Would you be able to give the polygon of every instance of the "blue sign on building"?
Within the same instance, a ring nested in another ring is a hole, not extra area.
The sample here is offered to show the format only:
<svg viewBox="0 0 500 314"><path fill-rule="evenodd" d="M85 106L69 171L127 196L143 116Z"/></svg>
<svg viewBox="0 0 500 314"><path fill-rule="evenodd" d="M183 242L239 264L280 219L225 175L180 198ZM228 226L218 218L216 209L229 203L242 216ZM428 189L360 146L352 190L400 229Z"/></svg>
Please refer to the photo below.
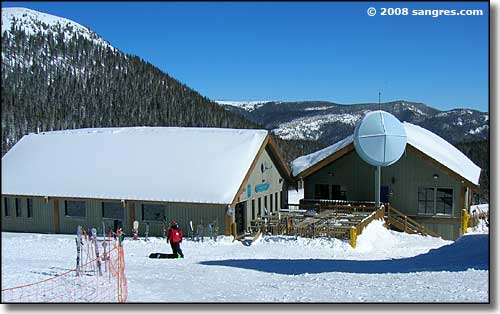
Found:
<svg viewBox="0 0 500 314"><path fill-rule="evenodd" d="M269 183L262 183L264 184L260 184L255 187L255 192L261 192L265 191L269 189Z"/></svg>
<svg viewBox="0 0 500 314"><path fill-rule="evenodd" d="M250 198L251 196L251 186L249 183L247 186L247 197Z"/></svg>

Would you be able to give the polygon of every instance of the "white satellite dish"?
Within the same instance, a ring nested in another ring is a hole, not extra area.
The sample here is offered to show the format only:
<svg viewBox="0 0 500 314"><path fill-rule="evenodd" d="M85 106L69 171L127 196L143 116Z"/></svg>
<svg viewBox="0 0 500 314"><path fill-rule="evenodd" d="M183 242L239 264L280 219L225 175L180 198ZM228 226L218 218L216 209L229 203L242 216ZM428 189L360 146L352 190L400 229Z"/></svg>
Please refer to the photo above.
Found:
<svg viewBox="0 0 500 314"><path fill-rule="evenodd" d="M407 139L406 131L404 126L398 119L388 112L378 110L367 113L355 128L354 137L354 145L359 157L369 164L377 167L375 175L375 199L377 207L380 206L380 175L381 167L390 165L398 161L404 153L406 147Z"/></svg>
<svg viewBox="0 0 500 314"><path fill-rule="evenodd" d="M407 137L404 125L395 117L390 113L383 111L374 111L365 115L355 129L354 136L354 142L355 148L359 156L365 161L371 165L378 166L388 166L396 162L401 157L405 150Z"/></svg>

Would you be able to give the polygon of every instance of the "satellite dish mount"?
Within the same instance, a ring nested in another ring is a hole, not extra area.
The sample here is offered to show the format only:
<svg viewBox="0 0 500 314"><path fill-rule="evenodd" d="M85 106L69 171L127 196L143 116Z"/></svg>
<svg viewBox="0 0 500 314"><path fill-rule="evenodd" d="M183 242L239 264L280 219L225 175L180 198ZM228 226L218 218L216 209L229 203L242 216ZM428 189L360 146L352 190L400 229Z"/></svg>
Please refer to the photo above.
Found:
<svg viewBox="0 0 500 314"><path fill-rule="evenodd" d="M367 113L357 125L354 134L354 144L357 154L367 163L376 167L375 174L375 203L378 208L380 205L380 191L381 167L389 166L398 161L405 151L407 139L406 131L404 126L398 119L388 112L378 110Z"/></svg>

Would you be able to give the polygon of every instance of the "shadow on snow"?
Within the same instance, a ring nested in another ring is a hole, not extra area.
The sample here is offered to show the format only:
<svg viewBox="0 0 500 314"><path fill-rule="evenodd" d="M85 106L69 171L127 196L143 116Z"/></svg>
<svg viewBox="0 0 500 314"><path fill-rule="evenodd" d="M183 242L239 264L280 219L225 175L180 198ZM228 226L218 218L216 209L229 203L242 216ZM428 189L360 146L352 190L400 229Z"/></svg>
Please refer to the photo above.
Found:
<svg viewBox="0 0 500 314"><path fill-rule="evenodd" d="M326 259L236 259L199 262L203 265L232 267L255 270L264 272L290 275L311 274L329 272L339 272L369 274L400 273L449 271L453 272L464 271L469 269L484 270L489 270L489 239L487 234L463 236L453 243L436 249L432 249L427 253L408 258L384 260L348 260Z"/></svg>

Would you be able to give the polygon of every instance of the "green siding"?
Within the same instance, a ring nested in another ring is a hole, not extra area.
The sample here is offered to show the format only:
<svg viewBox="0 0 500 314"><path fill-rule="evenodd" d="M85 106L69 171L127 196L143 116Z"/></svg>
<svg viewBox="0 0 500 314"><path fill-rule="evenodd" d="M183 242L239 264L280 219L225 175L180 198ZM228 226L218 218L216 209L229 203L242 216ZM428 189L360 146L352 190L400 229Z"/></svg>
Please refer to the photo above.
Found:
<svg viewBox="0 0 500 314"><path fill-rule="evenodd" d="M246 220L248 228L252 219L252 200L255 200L255 208L256 217L258 214L258 199L261 198L262 208L264 208L264 196L267 196L268 206L266 207L270 212L270 195L273 194L273 207L272 205L273 212L276 212L275 203L275 196L278 192L278 206L281 207L283 203L286 203L286 199L282 198L285 193L281 192L287 190L285 181L280 174L275 164L274 164L267 151L265 150L257 161L256 165L249 178L247 183L244 187L244 191L239 196L239 202L246 202ZM265 183L269 184L269 187L266 191L256 192L255 187L261 184L265 184ZM251 194L248 198L247 191L248 184L250 186ZM261 171L261 165L264 164L265 168L264 172Z"/></svg>
<svg viewBox="0 0 500 314"><path fill-rule="evenodd" d="M204 234L209 235L208 224L216 222L219 227L219 234L224 234L226 205L212 204L178 203L165 203L165 214L168 225L174 219L177 221L185 236L189 236L189 222L192 221L195 229L198 224L203 224L206 230ZM139 223L139 235L143 237L147 222L142 220L142 203L136 202L135 205L135 218ZM150 236L162 236L162 222L150 222Z"/></svg>
<svg viewBox="0 0 500 314"><path fill-rule="evenodd" d="M59 201L60 224L60 233L70 234L75 233L78 225L85 227L87 229L92 228L96 228L100 234L102 231L102 221L104 220L106 224L106 228L113 225L113 220L103 219L102 212L102 201L96 200L85 200L86 208L86 216L85 218L65 216L65 200L61 199L57 201ZM123 226L123 230L126 234L130 234L131 230L129 220L128 213L124 208L124 219L122 222Z"/></svg>
<svg viewBox="0 0 500 314"><path fill-rule="evenodd" d="M19 197L20 201L20 206L23 217L15 218L15 198L6 198L2 196L2 202L1 206L2 210L2 231L17 231L26 232L49 233L54 233L54 220L53 201L51 200L47 202L42 198L33 198L33 217L28 219L27 198L25 197ZM4 198L8 201L13 209L10 217L5 217Z"/></svg>
<svg viewBox="0 0 500 314"><path fill-rule="evenodd" d="M392 193L389 197L389 203L397 209L410 216L417 216L418 192L418 187L436 187L453 189L453 200L452 217L460 217L460 211L464 206L461 202L461 193L463 188L461 182L439 169L429 161L421 158L407 149L399 161L390 166L382 168L381 179L381 186L388 186ZM354 150L304 179L304 198L314 198L314 192L315 184L341 185L341 189L346 191L347 199L359 201L374 201L374 177L375 167L369 165L360 158ZM445 238L450 239L458 237L456 222L441 222L431 226ZM437 180L433 178L434 174L440 176Z"/></svg>
<svg viewBox="0 0 500 314"><path fill-rule="evenodd" d="M461 229L461 222L432 222L420 221L417 217L416 221L422 224L422 225L430 230L435 232L439 234L446 240L456 240L460 235Z"/></svg>
<svg viewBox="0 0 500 314"><path fill-rule="evenodd" d="M33 198L33 219L27 219L27 203L26 198L20 197L23 217L19 218L15 218L15 211L11 211L11 217L5 217L4 200L2 196L2 231L36 232L43 233L55 233L54 220L54 199L47 202L42 198ZM163 203L165 206L165 214L168 223L176 219L187 237L189 229L189 221L192 220L194 226L203 222L206 229L206 233L208 236L208 224L217 221L219 228L219 234L224 234L226 205L208 204L191 204ZM67 234L75 234L78 224L87 229L92 228L96 228L100 234L102 231L102 221L104 221L107 229L113 226L113 219L103 218L102 213L102 201L96 200L84 200L86 208L86 216L81 218L79 217L70 217L65 215L65 199L58 199L59 206L60 228L60 233ZM130 206L134 209L135 219L139 221L139 235L144 236L146 224L142 219L141 203L137 202L131 202L124 210L122 223L124 231L126 235L131 235L132 221L130 221L128 206ZM150 222L150 236L162 236L162 222ZM14 206L15 198L9 198L6 200Z"/></svg>

